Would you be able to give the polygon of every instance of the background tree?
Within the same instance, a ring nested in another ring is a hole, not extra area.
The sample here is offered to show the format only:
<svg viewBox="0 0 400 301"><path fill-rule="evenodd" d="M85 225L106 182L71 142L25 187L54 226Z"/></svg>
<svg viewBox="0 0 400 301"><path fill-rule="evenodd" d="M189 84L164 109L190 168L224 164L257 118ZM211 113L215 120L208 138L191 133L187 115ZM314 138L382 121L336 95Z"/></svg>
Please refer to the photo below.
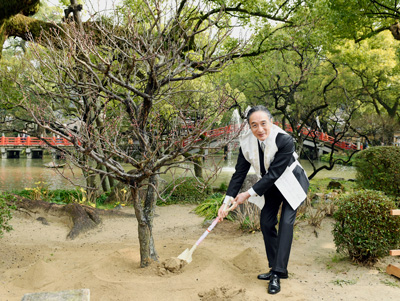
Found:
<svg viewBox="0 0 400 301"><path fill-rule="evenodd" d="M333 59L337 61L343 78L342 84L347 87L349 94L352 94L355 100L362 104L364 108L360 110L358 116L363 119L358 125L365 128L366 132L358 131L365 136L374 132L384 130L385 134L380 135L387 144L393 142L393 135L400 122L399 116L399 107L400 101L398 96L399 92L399 64L397 52L397 43L393 38L390 33L383 32L372 38L363 40L356 44L352 41L348 41L341 46L337 46L332 55ZM365 121L371 122L371 126L377 126L376 130L372 130ZM363 112L367 113L370 118L365 120L362 116ZM371 120L372 116L375 120Z"/></svg>
<svg viewBox="0 0 400 301"><path fill-rule="evenodd" d="M359 107L359 103L353 101L348 93L346 86L340 85L337 81L340 76L335 63L329 57L330 53L322 50L319 41L313 37L314 25L311 24L300 28L285 28L276 35L275 50L255 57L242 59L239 63L229 67L230 72L227 80L238 89L242 89L248 100L250 105L262 103L269 107L276 121L280 122L283 128L288 128L296 141L297 151L304 158L308 158L313 168L310 178L314 177L318 172L324 169L331 170L337 161L333 158L339 142L345 139L351 140L352 132L350 128L351 117ZM330 135L333 139L329 145L331 159L328 163L317 168L314 161L318 156L318 149L321 145L320 136L321 131ZM302 144L306 140L313 140L315 147L311 151Z"/></svg>
<svg viewBox="0 0 400 301"><path fill-rule="evenodd" d="M316 1L315 7L320 16L325 16L326 26L330 28L331 32L331 36L351 39L357 42L376 35L384 31L390 31L395 39L400 40L400 35L398 19L400 15L400 11L398 5L398 1L394 0L372 0L328 1Z"/></svg>

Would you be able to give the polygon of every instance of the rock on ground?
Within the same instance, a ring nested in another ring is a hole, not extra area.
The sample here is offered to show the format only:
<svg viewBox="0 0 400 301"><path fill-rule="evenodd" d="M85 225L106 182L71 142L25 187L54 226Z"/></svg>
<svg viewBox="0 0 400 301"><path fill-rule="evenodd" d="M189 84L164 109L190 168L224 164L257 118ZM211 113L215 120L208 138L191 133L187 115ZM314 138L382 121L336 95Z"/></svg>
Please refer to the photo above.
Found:
<svg viewBox="0 0 400 301"><path fill-rule="evenodd" d="M55 292L47 292L33 293L29 293L24 295L21 301L40 301L44 300L49 301L90 301L90 290L88 289L82 289L78 290L71 290Z"/></svg>

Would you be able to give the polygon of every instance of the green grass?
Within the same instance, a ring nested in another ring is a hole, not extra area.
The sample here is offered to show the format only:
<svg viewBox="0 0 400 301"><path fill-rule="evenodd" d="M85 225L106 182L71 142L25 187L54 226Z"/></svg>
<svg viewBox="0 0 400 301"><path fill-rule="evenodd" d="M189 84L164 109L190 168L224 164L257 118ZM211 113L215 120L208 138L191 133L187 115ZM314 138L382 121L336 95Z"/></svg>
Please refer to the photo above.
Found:
<svg viewBox="0 0 400 301"><path fill-rule="evenodd" d="M310 185L309 192L312 193L326 193L330 191L327 188L329 183L333 180L329 178L317 179L314 178L310 180ZM354 191L354 190L358 188L358 186L356 182L344 180L334 180L342 184L346 192Z"/></svg>
<svg viewBox="0 0 400 301"><path fill-rule="evenodd" d="M73 189L56 189L52 190L48 189L45 185L39 185L34 188L29 188L22 190L14 190L10 191L10 193L29 199L39 199L50 203L54 203L62 205L68 204L74 202L81 201L84 195L84 194L79 188ZM115 207L115 204L104 204L104 200L108 197L108 193L102 193L96 200L97 208L106 209L111 209Z"/></svg>
<svg viewBox="0 0 400 301"><path fill-rule="evenodd" d="M380 281L382 282L381 283L385 284L387 286L398 288L400 288L400 284L396 282L385 279Z"/></svg>
<svg viewBox="0 0 400 301"><path fill-rule="evenodd" d="M343 161L347 161L349 157L346 153L336 154L335 152L333 155L333 159L335 160L342 159ZM320 159L323 162L329 162L330 156L330 154L325 154L321 156ZM354 162L353 156L352 158L348 163L344 164L340 161L337 161L336 164L350 166L352 166Z"/></svg>
<svg viewBox="0 0 400 301"><path fill-rule="evenodd" d="M343 286L344 285L355 285L357 283L357 279L348 280L342 279L337 279L330 282L333 283L335 285Z"/></svg>
<svg viewBox="0 0 400 301"><path fill-rule="evenodd" d="M200 216L201 216L205 218L205 220L210 220L216 218L218 215L218 211L222 204L224 199L225 195L224 195L220 193L215 193L209 197L194 209L194 212ZM231 218L228 214L227 219L231 221Z"/></svg>

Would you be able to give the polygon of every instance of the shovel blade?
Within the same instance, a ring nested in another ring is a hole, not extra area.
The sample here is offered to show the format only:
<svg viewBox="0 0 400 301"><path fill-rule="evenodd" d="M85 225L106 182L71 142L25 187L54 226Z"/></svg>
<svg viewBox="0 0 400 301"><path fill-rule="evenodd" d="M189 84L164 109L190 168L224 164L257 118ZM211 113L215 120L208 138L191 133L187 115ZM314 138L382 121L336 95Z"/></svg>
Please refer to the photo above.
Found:
<svg viewBox="0 0 400 301"><path fill-rule="evenodd" d="M192 260L192 252L188 249L187 249L181 253L178 257L178 259L180 259L186 261L188 263L190 263Z"/></svg>

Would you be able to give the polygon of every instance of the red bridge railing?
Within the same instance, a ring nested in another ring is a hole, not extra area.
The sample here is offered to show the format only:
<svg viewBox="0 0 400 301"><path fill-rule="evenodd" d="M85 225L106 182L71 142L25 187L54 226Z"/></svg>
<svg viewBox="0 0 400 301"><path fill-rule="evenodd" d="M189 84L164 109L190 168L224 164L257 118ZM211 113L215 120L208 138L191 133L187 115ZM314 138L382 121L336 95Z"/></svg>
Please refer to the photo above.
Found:
<svg viewBox="0 0 400 301"><path fill-rule="evenodd" d="M204 136L212 138L224 135L235 133L239 130L241 125L230 125L228 126L219 128L204 132ZM317 140L332 144L335 142L335 138L323 132L315 131L310 131L307 129L303 129L299 132L304 136L312 138L316 138ZM340 141L335 143L336 147L346 150L357 150L358 148L357 144L350 142L344 141ZM200 138L195 140L191 139L188 139L183 142L183 146L186 146L190 141L197 142L202 140ZM285 131L289 132L293 132L292 127L286 125ZM281 125L277 122L275 122L276 125ZM361 144L360 146L361 150L363 147Z"/></svg>
<svg viewBox="0 0 400 301"><path fill-rule="evenodd" d="M317 140L332 144L335 142L335 138L323 132L317 131L311 131L305 128L303 128L300 132L302 135L307 137L314 138ZM335 146L342 149L347 150L357 150L358 148L357 144L351 142L343 141L336 141ZM293 132L293 131L292 127L288 126L286 126L285 131L289 132ZM360 149L364 148L362 147L364 146L360 145ZM279 124L275 122L275 124L279 125Z"/></svg>
<svg viewBox="0 0 400 301"><path fill-rule="evenodd" d="M47 143L54 146L71 146L74 145L67 140L63 138L51 137L46 137L39 139L40 138L28 137L10 137L0 136L0 146L45 146L48 144Z"/></svg>
<svg viewBox="0 0 400 301"><path fill-rule="evenodd" d="M40 139L32 137L10 137L0 136L0 146L46 146L48 142L48 144L55 146L72 146L73 144L66 139L62 138L52 137L45 137ZM241 126L242 125L231 125L219 128L210 130L203 133L206 137L213 138L225 135L237 133ZM332 144L335 142L335 138L325 133L317 131L310 131L306 129L302 129L301 132L302 135L307 137L314 138L317 140ZM358 150L357 145L351 142L344 141L340 141L335 143L336 147L347 150ZM191 142L197 142L201 140L200 138L194 140L189 138L183 142L183 146L185 146ZM293 132L293 130L290 126L286 126L285 130L288 132ZM361 150L363 145L360 145ZM276 121L275 124L279 125Z"/></svg>

